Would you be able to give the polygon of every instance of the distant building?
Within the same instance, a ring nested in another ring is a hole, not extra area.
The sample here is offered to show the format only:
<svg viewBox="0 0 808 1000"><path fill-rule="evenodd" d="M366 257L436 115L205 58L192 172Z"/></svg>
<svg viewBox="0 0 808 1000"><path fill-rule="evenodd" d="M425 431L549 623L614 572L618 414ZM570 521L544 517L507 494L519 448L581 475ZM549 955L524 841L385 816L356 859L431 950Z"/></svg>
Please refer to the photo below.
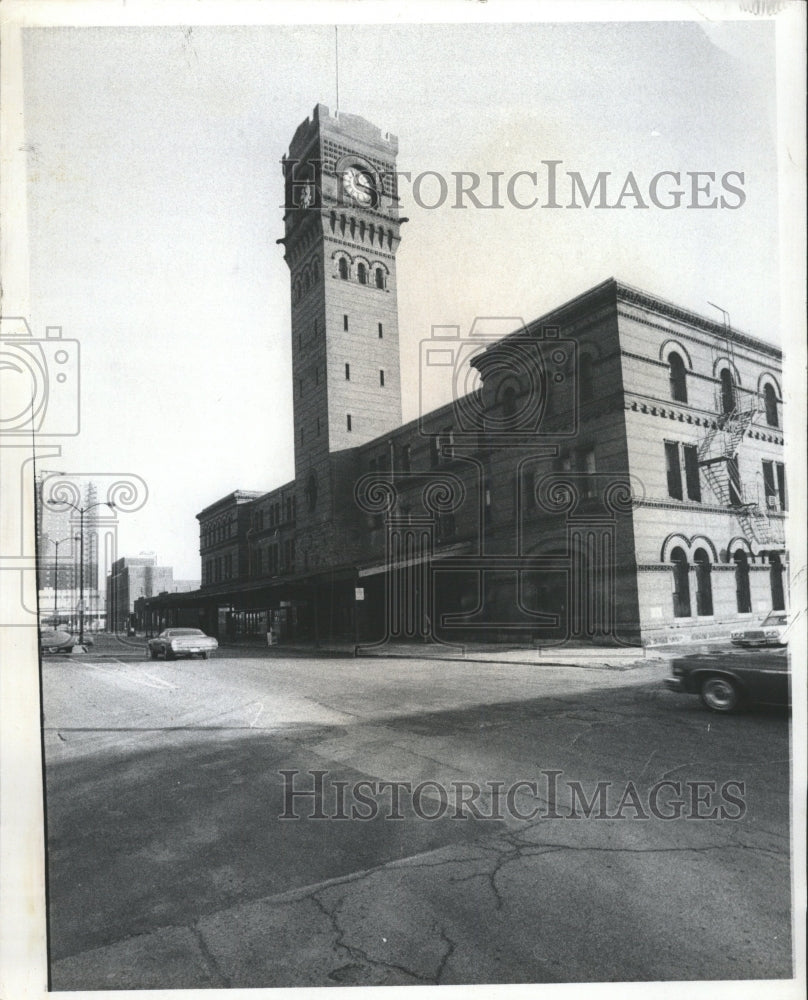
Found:
<svg viewBox="0 0 808 1000"><path fill-rule="evenodd" d="M259 634L271 627L287 638L354 637L369 644L411 638L437 640L645 642L727 635L731 627L786 604L788 563L784 530L788 499L783 452L782 355L777 347L611 278L526 325L520 319L481 321L465 335L446 327L423 344L421 377L425 383L438 368L456 375L459 388L455 401L402 426L395 263L401 223L395 187L397 140L360 118L319 107L296 131L284 164L287 189L284 246L291 281L295 480L268 493L236 490L199 512L202 588L197 592L148 600L145 612L160 623L197 625L221 637ZM482 386L466 393L466 362Z"/></svg>
<svg viewBox="0 0 808 1000"><path fill-rule="evenodd" d="M126 631L132 623L137 599L153 597L161 593L178 592L194 589L199 586L199 581L174 581L172 567L156 565L156 559L153 555L141 557L123 557L113 563L112 570L107 579L107 630L114 632Z"/></svg>
<svg viewBox="0 0 808 1000"><path fill-rule="evenodd" d="M78 629L80 605L83 596L85 629L94 630L105 627L105 595L99 588L99 556L106 520L105 511L98 511L96 483L83 477L60 473L42 472L37 475L35 488L37 543L37 571L40 621L44 624L59 624ZM83 545L81 537L81 518L77 511L63 500L68 500L77 507L90 508L83 518Z"/></svg>

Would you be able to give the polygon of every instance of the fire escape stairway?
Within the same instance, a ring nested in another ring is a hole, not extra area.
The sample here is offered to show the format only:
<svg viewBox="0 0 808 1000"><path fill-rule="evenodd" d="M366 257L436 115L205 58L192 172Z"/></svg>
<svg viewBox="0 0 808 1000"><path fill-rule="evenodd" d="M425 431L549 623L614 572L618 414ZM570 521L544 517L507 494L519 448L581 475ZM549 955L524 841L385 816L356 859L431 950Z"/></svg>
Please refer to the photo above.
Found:
<svg viewBox="0 0 808 1000"><path fill-rule="evenodd" d="M747 490L740 481L737 457L737 451L758 410L757 401L750 406L742 408L737 406L731 412L723 414L700 442L698 450L698 464L716 500L719 505L732 507L742 529L744 536L750 544L766 544L778 540L779 535L755 490Z"/></svg>

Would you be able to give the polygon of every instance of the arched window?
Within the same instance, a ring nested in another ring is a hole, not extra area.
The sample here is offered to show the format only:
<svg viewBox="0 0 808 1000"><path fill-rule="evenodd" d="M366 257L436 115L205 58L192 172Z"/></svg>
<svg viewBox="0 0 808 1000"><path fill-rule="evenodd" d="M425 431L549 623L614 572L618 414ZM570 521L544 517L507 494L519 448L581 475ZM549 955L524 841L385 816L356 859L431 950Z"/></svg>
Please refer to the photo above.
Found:
<svg viewBox="0 0 808 1000"><path fill-rule="evenodd" d="M375 272L375 284L378 289L384 289L385 285L384 274L382 268L377 268Z"/></svg>
<svg viewBox="0 0 808 1000"><path fill-rule="evenodd" d="M735 408L735 389L730 368L723 368L720 373L721 395L721 409L723 414L730 414Z"/></svg>
<svg viewBox="0 0 808 1000"><path fill-rule="evenodd" d="M672 352L669 356L668 360L670 371L669 376L671 400L687 403L688 399L687 391L686 370L682 357L676 352Z"/></svg>
<svg viewBox="0 0 808 1000"><path fill-rule="evenodd" d="M585 354L581 356L579 369L580 381L580 393L582 402L586 402L591 401L594 397L594 390L592 368L592 360L591 356Z"/></svg>
<svg viewBox="0 0 808 1000"><path fill-rule="evenodd" d="M694 554L694 561L696 569L697 605L697 615L704 617L713 615L713 605L711 579L711 566L708 554L704 549L698 549Z"/></svg>
<svg viewBox="0 0 808 1000"><path fill-rule="evenodd" d="M743 550L739 548L733 555L735 567L736 600L738 613L751 613L750 574L747 555Z"/></svg>
<svg viewBox="0 0 808 1000"><path fill-rule="evenodd" d="M768 425L775 428L779 427L777 397L773 386L768 382L764 387L764 401L766 421Z"/></svg>
<svg viewBox="0 0 808 1000"><path fill-rule="evenodd" d="M770 574L771 606L773 610L785 610L785 602L783 582L783 567L780 558L777 554L772 553L769 557L770 565Z"/></svg>
<svg viewBox="0 0 808 1000"><path fill-rule="evenodd" d="M671 553L671 561L673 565L673 608L674 618L691 617L691 610L689 576L689 567L686 554L680 547L675 547Z"/></svg>
<svg viewBox="0 0 808 1000"><path fill-rule="evenodd" d="M360 262L357 268L357 275L359 283L363 284L367 284L367 268L365 264Z"/></svg>
<svg viewBox="0 0 808 1000"><path fill-rule="evenodd" d="M338 264L339 270L339 277L343 280L347 280L349 276L348 263L345 257L341 257Z"/></svg>

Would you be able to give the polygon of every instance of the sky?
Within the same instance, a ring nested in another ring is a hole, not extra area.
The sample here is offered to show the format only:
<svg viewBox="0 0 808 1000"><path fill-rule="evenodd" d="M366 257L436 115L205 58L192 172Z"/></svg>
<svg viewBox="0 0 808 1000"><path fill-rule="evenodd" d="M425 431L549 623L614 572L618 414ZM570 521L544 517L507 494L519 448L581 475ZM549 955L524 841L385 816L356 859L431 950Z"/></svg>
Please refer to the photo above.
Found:
<svg viewBox="0 0 808 1000"><path fill-rule="evenodd" d="M148 485L148 501L139 511L120 515L118 555L152 552L180 578L199 577L197 512L234 488L268 490L293 478L289 274L276 240L282 236L281 159L296 128L319 102L335 107L335 32L331 24L305 26L32 28L24 32L23 55L31 329L39 339L54 324L81 347L81 433L62 440L58 468L88 476L133 473ZM785 338L780 322L774 29L771 21L580 24L344 25L339 28L339 105L399 137L399 170L422 173L542 171L542 160L561 160L560 171L578 171L589 188L600 171L611 171L609 200L614 201L630 171L643 191L659 171L742 172L743 205L720 209L636 209L630 198L623 210L480 208L421 207L402 184L404 226L397 260L404 420L417 416L419 345L436 323L469 328L476 315L532 318L612 276L719 320L710 300L728 311L733 327L778 344ZM424 204L437 190L424 183Z"/></svg>

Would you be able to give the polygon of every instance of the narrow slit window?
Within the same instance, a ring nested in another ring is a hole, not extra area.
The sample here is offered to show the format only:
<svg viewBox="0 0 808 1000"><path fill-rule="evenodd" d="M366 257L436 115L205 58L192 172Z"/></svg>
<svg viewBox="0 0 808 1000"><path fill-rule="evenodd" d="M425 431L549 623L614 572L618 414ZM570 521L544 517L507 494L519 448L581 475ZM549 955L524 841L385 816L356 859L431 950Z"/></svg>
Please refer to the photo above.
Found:
<svg viewBox="0 0 808 1000"><path fill-rule="evenodd" d="M385 375L384 370L379 370L379 378L380 386L384 388L385 382Z"/></svg>

